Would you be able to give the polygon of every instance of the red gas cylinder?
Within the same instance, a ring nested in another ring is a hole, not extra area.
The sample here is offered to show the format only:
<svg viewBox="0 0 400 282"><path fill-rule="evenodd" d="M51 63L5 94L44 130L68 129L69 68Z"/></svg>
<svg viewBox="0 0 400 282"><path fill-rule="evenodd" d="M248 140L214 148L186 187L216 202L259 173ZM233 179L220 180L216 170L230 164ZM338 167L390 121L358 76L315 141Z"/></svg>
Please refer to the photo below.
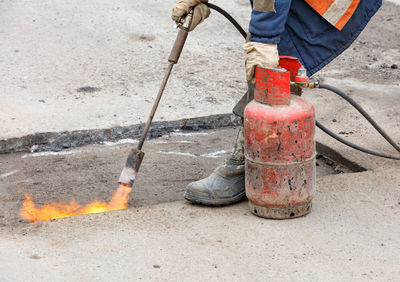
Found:
<svg viewBox="0 0 400 282"><path fill-rule="evenodd" d="M315 159L315 111L312 105L299 97L294 95L290 95L290 78L294 79L300 66L299 62L295 73L282 68L272 69L257 67L255 71L256 85L254 95L254 100L247 105L244 116L245 149L246 167L246 194L248 198L251 212L258 216L267 218L280 219L293 218L305 215L310 212L312 199L315 193L316 166Z"/></svg>

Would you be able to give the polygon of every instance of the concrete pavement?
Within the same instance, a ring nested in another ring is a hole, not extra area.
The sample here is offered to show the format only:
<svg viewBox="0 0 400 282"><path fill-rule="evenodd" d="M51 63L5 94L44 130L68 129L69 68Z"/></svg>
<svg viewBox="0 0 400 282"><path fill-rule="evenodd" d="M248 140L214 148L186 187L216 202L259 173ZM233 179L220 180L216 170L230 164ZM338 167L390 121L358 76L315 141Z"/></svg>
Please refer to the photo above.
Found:
<svg viewBox="0 0 400 282"><path fill-rule="evenodd" d="M398 264L399 258L400 175L397 168L385 168L369 172L326 177L318 181L318 191L311 214L303 218L281 221L260 219L250 214L246 202L225 208L209 208L190 205L182 201L154 206L95 215L84 216L22 226L0 230L0 271L3 281L57 281L61 280L88 281L141 281L202 281L207 280L230 281L263 281L267 280L282 281L396 281L400 275Z"/></svg>
<svg viewBox="0 0 400 282"><path fill-rule="evenodd" d="M130 145L91 146L60 152L1 155L0 162L7 169L8 175L2 173L0 181L0 215L3 219L0 228L0 272L3 281L48 281L71 280L83 281L94 280L103 281L150 280L163 281L178 280L201 281L207 280L230 281L266 280L283 281L293 280L304 281L396 281L400 274L398 266L400 246L399 228L400 208L400 183L399 162L373 157L332 144L355 163L363 165L368 171L353 173L322 175L317 179L317 191L311 214L302 218L283 221L268 220L255 217L249 211L246 202L223 208L210 208L191 205L181 199L186 183L207 175L227 154L231 145L226 141L234 138L235 129L183 134L179 132L175 135L152 140L145 147L146 156L127 210L27 224L18 219L17 213L25 192L31 193L39 205L47 201L67 201L72 196L81 204L96 198L102 200L111 193L119 173L119 165L129 149ZM331 141L321 133L317 138L327 144Z"/></svg>
<svg viewBox="0 0 400 282"><path fill-rule="evenodd" d="M40 132L51 132L105 128L137 124L145 121L168 64L167 59L177 33L170 18L172 1L85 1L80 0L60 1L7 1L0 2L0 19L1 51L0 58L2 82L0 86L0 139L23 136ZM208 23L191 34L179 64L175 68L159 111L155 120L174 120L229 112L235 103L245 91L244 56L241 46L243 39L221 16L214 14ZM250 14L250 5L241 1L220 0L215 2L229 10L246 28ZM221 30L215 26L225 26Z"/></svg>
<svg viewBox="0 0 400 282"><path fill-rule="evenodd" d="M399 276L400 246L400 162L365 155L340 144L318 130L316 139L367 170L363 172L319 176L312 214L305 217L286 221L264 220L251 215L245 202L225 208L207 208L191 205L182 200L182 193L187 183L207 175L229 152L236 131L229 128L219 131L178 133L149 141L144 148L146 155L128 210L28 224L19 220L17 213L25 192L32 193L39 204L49 201L67 201L72 197L83 202L98 198L102 200L110 195L128 151L134 140L125 140L112 146L90 146L65 150L58 152L24 153L0 155L0 281L53 281L66 280L89 281L163 280L282 281L294 280L307 281L397 281ZM168 17L171 3L162 1L111 2L65 1L61 2L11 1L0 2L1 61L3 82L0 86L0 139L47 131L106 128L116 125L134 125L146 117L162 71L155 75L154 69L161 69L175 35ZM230 26L215 30L214 25L225 21L216 15L190 37L188 46L170 84L157 120L169 120L215 113L227 113L244 89L240 36ZM400 44L398 33L400 28L399 7L385 1L384 6L353 46L319 74L328 82L346 91L366 108L371 114L396 140L400 140L399 81ZM371 149L395 153L355 111L333 94L320 90L305 91L304 97L315 105L318 119L341 136ZM244 26L249 16L245 1L215 1L232 12ZM102 89L94 89L76 90L86 86ZM208 40L218 36L220 41ZM163 23L155 26L147 23Z"/></svg>
<svg viewBox="0 0 400 282"><path fill-rule="evenodd" d="M117 186L117 182L125 160L132 147L137 145L137 140L128 139L113 143L107 143L103 145L94 145L57 152L43 152L11 154L0 154L0 204L0 227L14 226L21 223L19 212L26 194L30 195L39 206L49 202L56 202L60 201L69 203L72 197L80 204L85 205L95 200L108 201ZM190 133L176 132L166 136L148 141L144 150L146 154L138 176L128 205L132 207L140 207L182 200L186 185L191 182L207 176L219 164L229 156L233 143L226 140L234 140L238 129L232 128L225 129L211 130ZM321 178L327 175L333 174L364 171L365 169L346 164L341 158L331 156L332 163L318 156L317 178ZM330 151L322 153L328 157Z"/></svg>
<svg viewBox="0 0 400 282"><path fill-rule="evenodd" d="M31 0L15 1L6 0L0 3L0 48L1 82L0 87L0 140L44 132L56 132L83 129L99 129L137 124L145 121L167 66L166 61L177 32L172 27L170 12L173 1L95 1L35 1ZM244 40L223 17L214 12L212 16L190 35L180 62L175 68L155 120L166 121L231 112L233 106L245 91L246 87L243 63L245 58L241 46ZM388 87L388 92L399 91L399 71L389 68L394 64L400 65L398 32L399 20L397 16L400 10L397 5L384 0L384 5L353 46L321 72L322 77L339 79L337 87L341 87L343 77L351 77L357 84L370 83ZM250 14L250 8L247 0L217 0L213 1L228 11L247 29Z"/></svg>

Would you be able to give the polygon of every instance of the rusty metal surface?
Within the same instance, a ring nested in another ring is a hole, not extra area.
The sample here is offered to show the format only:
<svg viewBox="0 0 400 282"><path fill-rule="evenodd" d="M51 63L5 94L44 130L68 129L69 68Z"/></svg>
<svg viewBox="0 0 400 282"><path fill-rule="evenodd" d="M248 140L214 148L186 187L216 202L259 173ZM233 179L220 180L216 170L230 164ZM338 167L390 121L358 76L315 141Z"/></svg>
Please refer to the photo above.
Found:
<svg viewBox="0 0 400 282"><path fill-rule="evenodd" d="M290 79L291 81L295 81L297 75L300 68L301 68L301 64L298 58L293 57L289 56L280 56L279 67L286 69L290 74Z"/></svg>
<svg viewBox="0 0 400 282"><path fill-rule="evenodd" d="M188 31L184 29L180 29L179 31L173 47L172 49L169 57L168 60L170 63L177 64L179 60L181 54L185 43L188 36Z"/></svg>
<svg viewBox="0 0 400 282"><path fill-rule="evenodd" d="M293 206L290 205L285 207L267 206L260 206L256 205L249 200L249 206L250 210L254 215L266 218L275 219L282 219L295 218L300 217L306 215L311 212L312 205L312 201L310 200L299 205Z"/></svg>
<svg viewBox="0 0 400 282"><path fill-rule="evenodd" d="M290 102L290 73L284 69L280 68L275 69L261 68L257 67L255 71L255 75L256 83L254 91L254 98L260 103L272 105L288 105Z"/></svg>
<svg viewBox="0 0 400 282"><path fill-rule="evenodd" d="M299 164L296 166L272 168L252 163L246 160L246 165L245 169L246 173L246 194L250 201L259 206L268 206L283 207L299 205L305 202L311 201L315 193L315 186L316 170L315 161L304 164Z"/></svg>
<svg viewBox="0 0 400 282"><path fill-rule="evenodd" d="M291 81L295 81L297 75L300 68L301 68L301 64L298 58L293 57L289 56L280 56L279 67L286 69L290 74L290 79ZM295 85L295 84L291 85L291 94L298 95L296 96L301 96L302 94L302 88Z"/></svg>
<svg viewBox="0 0 400 282"><path fill-rule="evenodd" d="M287 71L283 77L282 71L260 69L256 74L256 81L255 100L249 103L245 110L244 128L245 132L246 178L246 194L252 206L252 212L259 216L271 218L288 218L300 216L309 212L312 199L315 193L316 166L315 159L315 111L313 106L299 97L290 95L290 75ZM283 105L286 96L290 98L288 105Z"/></svg>

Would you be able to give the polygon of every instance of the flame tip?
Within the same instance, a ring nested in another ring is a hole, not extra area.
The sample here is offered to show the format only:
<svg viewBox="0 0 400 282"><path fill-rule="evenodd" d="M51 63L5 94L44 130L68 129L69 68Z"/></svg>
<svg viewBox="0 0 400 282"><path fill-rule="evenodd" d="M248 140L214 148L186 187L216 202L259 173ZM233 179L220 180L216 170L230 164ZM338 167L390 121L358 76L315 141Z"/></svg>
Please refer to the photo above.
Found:
<svg viewBox="0 0 400 282"><path fill-rule="evenodd" d="M68 217L85 214L99 213L107 211L126 209L129 198L129 195L132 189L129 185L120 185L117 190L115 190L109 202L103 202L95 200L84 206L81 205L73 199L70 199L70 203L68 204L62 202L46 203L40 207L36 207L31 195L25 193L25 199L20 210L19 215L25 220L30 222L43 221L60 218Z"/></svg>

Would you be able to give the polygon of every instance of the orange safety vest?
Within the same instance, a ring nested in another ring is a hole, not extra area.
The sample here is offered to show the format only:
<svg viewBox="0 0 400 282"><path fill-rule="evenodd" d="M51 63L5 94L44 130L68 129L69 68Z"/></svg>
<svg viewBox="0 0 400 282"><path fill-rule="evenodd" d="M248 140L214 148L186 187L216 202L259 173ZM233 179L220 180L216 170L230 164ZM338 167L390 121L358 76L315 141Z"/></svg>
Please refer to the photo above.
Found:
<svg viewBox="0 0 400 282"><path fill-rule="evenodd" d="M315 11L331 24L337 28L338 30L342 30L351 17L355 11L360 1L361 0L305 0Z"/></svg>

